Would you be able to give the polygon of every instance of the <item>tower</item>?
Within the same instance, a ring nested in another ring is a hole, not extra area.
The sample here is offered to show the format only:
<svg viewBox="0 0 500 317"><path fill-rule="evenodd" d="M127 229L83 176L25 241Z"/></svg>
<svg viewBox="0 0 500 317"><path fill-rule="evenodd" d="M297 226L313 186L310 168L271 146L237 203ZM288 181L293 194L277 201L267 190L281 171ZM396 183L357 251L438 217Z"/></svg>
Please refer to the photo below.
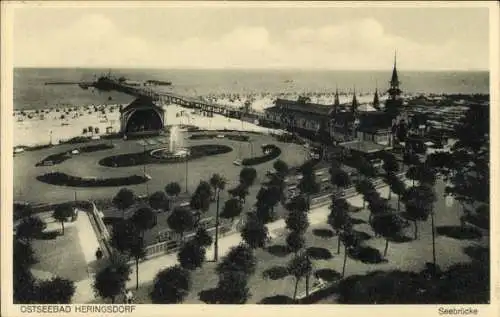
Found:
<svg viewBox="0 0 500 317"><path fill-rule="evenodd" d="M375 91L373 102L373 107L378 110L380 109L380 103L378 93L378 86Z"/></svg>
<svg viewBox="0 0 500 317"><path fill-rule="evenodd" d="M336 87L336 90L334 98L334 102L332 112L335 114L339 111L340 105L338 90L338 87Z"/></svg>
<svg viewBox="0 0 500 317"><path fill-rule="evenodd" d="M400 82L398 78L396 51L394 57L394 62L392 74L390 82L390 87L388 91L387 91L389 95L389 98L393 100L399 99L401 92L400 87L399 89Z"/></svg>
<svg viewBox="0 0 500 317"><path fill-rule="evenodd" d="M396 63L397 62L396 57L396 53L395 51L393 69L391 79L389 83L391 87L387 91L389 97L386 101L385 110L389 116L393 119L397 117L400 111L401 107L403 103L400 96L402 91L398 86L402 83L399 81Z"/></svg>
<svg viewBox="0 0 500 317"><path fill-rule="evenodd" d="M356 113L357 111L358 106L359 106L356 96L356 91L354 86L354 88L353 97L351 107L351 111L352 113Z"/></svg>

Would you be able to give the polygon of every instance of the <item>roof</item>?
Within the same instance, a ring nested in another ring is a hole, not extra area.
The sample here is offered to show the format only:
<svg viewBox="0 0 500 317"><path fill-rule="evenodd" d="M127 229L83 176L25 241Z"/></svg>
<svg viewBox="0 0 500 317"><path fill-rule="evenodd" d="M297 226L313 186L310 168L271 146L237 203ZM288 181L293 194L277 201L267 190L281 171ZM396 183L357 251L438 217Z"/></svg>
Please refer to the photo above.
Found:
<svg viewBox="0 0 500 317"><path fill-rule="evenodd" d="M122 113L133 109L148 107L152 107L161 112L165 112L163 108L155 104L152 98L150 97L145 96L141 96L137 98L131 103L119 111Z"/></svg>
<svg viewBox="0 0 500 317"><path fill-rule="evenodd" d="M392 128L392 120L390 116L386 113L382 111L371 111L367 112L358 112L359 119L359 123L358 130L366 132L375 132L381 130L386 130Z"/></svg>
<svg viewBox="0 0 500 317"><path fill-rule="evenodd" d="M354 122L355 118L354 114L350 111L340 111L333 115L333 119L335 123L341 123L343 124L347 122Z"/></svg>
<svg viewBox="0 0 500 317"><path fill-rule="evenodd" d="M350 150L353 150L358 152L367 153L374 153L382 151L386 149L386 146L372 142L366 141L352 141L350 142L342 143L339 145Z"/></svg>
<svg viewBox="0 0 500 317"><path fill-rule="evenodd" d="M275 103L275 107L268 108L265 110L274 111L284 111L282 110L314 114L327 116L332 109L332 105L326 105L311 103L302 103L297 101L282 99L278 98Z"/></svg>

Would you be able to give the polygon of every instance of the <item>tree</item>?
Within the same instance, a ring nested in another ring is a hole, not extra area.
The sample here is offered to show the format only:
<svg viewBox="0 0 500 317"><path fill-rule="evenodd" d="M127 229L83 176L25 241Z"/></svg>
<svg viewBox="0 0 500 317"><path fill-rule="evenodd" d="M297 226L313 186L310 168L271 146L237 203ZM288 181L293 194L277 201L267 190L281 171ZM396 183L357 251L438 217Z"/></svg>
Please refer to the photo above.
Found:
<svg viewBox="0 0 500 317"><path fill-rule="evenodd" d="M136 266L136 289L138 289L139 285L139 262L140 260L145 258L146 256L146 252L144 240L142 237L136 235L131 242L131 243L128 250L131 257L134 258Z"/></svg>
<svg viewBox="0 0 500 317"><path fill-rule="evenodd" d="M150 294L150 298L154 304L174 304L182 302L188 294L191 286L191 279L189 271L177 265L162 270L156 274L153 284L153 288Z"/></svg>
<svg viewBox="0 0 500 317"><path fill-rule="evenodd" d="M234 221L234 217L235 218L241 214L242 210L242 206L240 201L236 198L233 198L226 201L221 214L219 215L223 218L227 219L231 219L231 221Z"/></svg>
<svg viewBox="0 0 500 317"><path fill-rule="evenodd" d="M213 240L212 236L208 233L207 229L203 228L205 227L202 227L198 228L193 239L193 240L201 246L206 248L210 246L212 244Z"/></svg>
<svg viewBox="0 0 500 317"><path fill-rule="evenodd" d="M406 186L404 182L398 177L396 175L390 174L390 176L388 176L388 182L390 187L390 191L394 192L398 197L398 203L397 207L398 213L400 210L400 204L402 196L405 194L406 190Z"/></svg>
<svg viewBox="0 0 500 317"><path fill-rule="evenodd" d="M296 231L300 233L304 233L309 226L309 222L306 210L302 209L304 208L299 205L305 205L305 200L301 197L293 199L298 202L290 209L287 216L285 220L286 228L292 231Z"/></svg>
<svg viewBox="0 0 500 317"><path fill-rule="evenodd" d="M279 177L283 179L288 174L289 170L289 168L287 164L283 161L278 159L273 163L273 167Z"/></svg>
<svg viewBox="0 0 500 317"><path fill-rule="evenodd" d="M116 296L122 292L125 289L126 283L129 279L129 277L131 270L127 263L127 261L123 258L115 255L111 258L111 262L97 273L94 280L93 287L95 295L105 299L109 298L114 304Z"/></svg>
<svg viewBox="0 0 500 317"><path fill-rule="evenodd" d="M348 226L341 232L339 236L339 240L341 240L344 245L344 258L342 272L342 277L344 277L345 276L345 272L347 256L348 252L352 249L358 247L359 243L358 237L354 233L352 229L352 226Z"/></svg>
<svg viewBox="0 0 500 317"><path fill-rule="evenodd" d="M301 167L302 179L299 181L298 188L302 193L307 195L307 200L308 206L310 203L310 196L319 192L320 190L320 186L316 179L314 169L312 163L306 163Z"/></svg>
<svg viewBox="0 0 500 317"><path fill-rule="evenodd" d="M288 235L287 234L286 242L288 250L297 254L297 252L304 248L305 244L305 240L304 236L300 232L294 231L290 231Z"/></svg>
<svg viewBox="0 0 500 317"><path fill-rule="evenodd" d="M373 166L368 160L361 156L360 156L355 159L355 163L358 170L361 175L366 179L370 178L375 176L376 172Z"/></svg>
<svg viewBox="0 0 500 317"><path fill-rule="evenodd" d="M178 254L178 260L182 268L186 269L191 270L201 267L205 259L205 255L206 251L204 247L203 247L194 240L192 240L184 244L181 248Z"/></svg>
<svg viewBox="0 0 500 317"><path fill-rule="evenodd" d="M146 231L152 229L156 224L156 215L154 211L150 208L148 207L142 207L135 212L132 217L131 220L139 231L141 232L141 236L144 237L145 230Z"/></svg>
<svg viewBox="0 0 500 317"><path fill-rule="evenodd" d="M426 221L431 213L432 211L432 206L435 200L435 196L431 188L427 186L420 185L416 187L412 187L408 189L404 196L405 209L407 214L414 223L414 238L418 240L418 228L417 221Z"/></svg>
<svg viewBox="0 0 500 317"><path fill-rule="evenodd" d="M489 107L471 106L467 111L464 117L460 119L455 128L455 136L458 140L453 146L450 154L452 159L450 160L448 165L449 173L448 179L450 183L446 189L447 194L452 195L462 203L471 203L478 202L489 203L489 198L490 176L489 172L490 168L489 141Z"/></svg>
<svg viewBox="0 0 500 317"><path fill-rule="evenodd" d="M30 216L29 217L22 219L16 229L16 238L21 239L26 241L30 241L41 234L45 230L47 226L45 222L38 217Z"/></svg>
<svg viewBox="0 0 500 317"><path fill-rule="evenodd" d="M95 134L99 134L100 130L98 127L95 127L94 130Z"/></svg>
<svg viewBox="0 0 500 317"><path fill-rule="evenodd" d="M244 304L248 299L251 295L249 289L247 280L247 276L242 272L234 271L227 271L220 275L218 284L216 289L217 293L218 303L223 304Z"/></svg>
<svg viewBox="0 0 500 317"><path fill-rule="evenodd" d="M241 231L241 236L244 241L253 249L260 248L264 247L268 238L269 233L267 228L261 220L254 214L250 214L244 226Z"/></svg>
<svg viewBox="0 0 500 317"><path fill-rule="evenodd" d="M62 227L62 233L64 236L64 222L67 221L67 218L72 216L73 212L73 207L69 204L62 204L57 206L54 210L53 215L52 215L55 220L60 222Z"/></svg>
<svg viewBox="0 0 500 317"><path fill-rule="evenodd" d="M150 195L149 200L149 205L155 210L159 210L164 211L168 209L168 201L167 197L165 193L161 191L157 191Z"/></svg>
<svg viewBox="0 0 500 317"><path fill-rule="evenodd" d="M253 185L255 180L257 176L257 171L252 167L244 167L241 171L239 176L240 178L240 183L241 183L247 187L249 187Z"/></svg>
<svg viewBox="0 0 500 317"><path fill-rule="evenodd" d="M212 196L212 192L210 184L204 181L200 181L200 182L193 195L191 198L190 205L191 208L196 211L195 214L195 227L197 227L201 219L201 215L207 211L208 211L210 205L210 201Z"/></svg>
<svg viewBox="0 0 500 317"><path fill-rule="evenodd" d="M351 180L348 173L343 170L339 168L340 169L334 170L331 173L331 183L342 190L345 189L351 185Z"/></svg>
<svg viewBox="0 0 500 317"><path fill-rule="evenodd" d="M399 169L399 165L397 160L395 156L391 153L385 151L383 157L382 155L383 163L383 168L386 174L392 174L396 173Z"/></svg>
<svg viewBox="0 0 500 317"><path fill-rule="evenodd" d="M270 205L263 203L257 203L255 207L255 215L259 220L265 224L272 222L275 218L272 207Z"/></svg>
<svg viewBox="0 0 500 317"><path fill-rule="evenodd" d="M37 302L44 304L70 304L76 289L73 281L58 277L56 277L49 280L41 281L38 283L37 292Z"/></svg>
<svg viewBox="0 0 500 317"><path fill-rule="evenodd" d="M336 231L338 238L337 250L337 254L341 253L340 252L341 232L347 228L351 225L351 220L348 214L348 210L349 206L347 202L343 199L336 198L332 195L332 203L330 207L331 212L328 217L328 224Z"/></svg>
<svg viewBox="0 0 500 317"><path fill-rule="evenodd" d="M128 253L130 250L132 245L135 243L136 237L139 237L139 230L131 220L123 220L116 223L113 227L111 235L111 241L110 239L111 244L115 249L124 254Z"/></svg>
<svg viewBox="0 0 500 317"><path fill-rule="evenodd" d="M290 274L294 276L296 280L295 282L295 286L293 299L295 300L297 294L298 284L301 279L311 274L312 270L312 264L309 258L305 252L303 252L294 256L291 260L288 265L288 270Z"/></svg>
<svg viewBox="0 0 500 317"><path fill-rule="evenodd" d="M113 204L117 209L122 211L122 218L125 218L125 213L126 209L130 208L135 202L135 195L133 191L127 188L122 188L113 199L112 202Z"/></svg>
<svg viewBox="0 0 500 317"><path fill-rule="evenodd" d="M193 229L195 224L195 220L193 215L191 211L181 208L175 208L172 213L167 219L168 226L175 232L180 235L180 240L183 240L184 233Z"/></svg>
<svg viewBox="0 0 500 317"><path fill-rule="evenodd" d="M247 245L243 244L238 244L240 245L232 247L220 263L216 266L216 271L219 275L229 271L238 271L243 273L248 276L254 273L256 268L257 261L252 248Z"/></svg>
<svg viewBox="0 0 500 317"><path fill-rule="evenodd" d="M210 185L213 187L217 197L216 212L216 229L215 233L214 256L214 260L217 261L218 259L218 245L219 227L220 223L219 222L220 198L220 192L225 189L226 182L223 177L222 177L218 174L213 174L213 175L210 180ZM209 246L211 243L210 241Z"/></svg>
<svg viewBox="0 0 500 317"><path fill-rule="evenodd" d="M25 218L29 217L33 215L33 209L31 205L27 203L14 203L13 206L13 216L14 220Z"/></svg>
<svg viewBox="0 0 500 317"><path fill-rule="evenodd" d="M30 303L36 301L35 283L35 279L30 270L30 267L38 261L30 243L26 241L22 241L18 239L14 239L13 248L13 295L14 303Z"/></svg>
<svg viewBox="0 0 500 317"><path fill-rule="evenodd" d="M224 190L226 184L226 180L219 174L216 173L212 175L209 181L210 185L212 188L212 192L214 195L213 200L215 200L216 196L218 191L220 191Z"/></svg>
<svg viewBox="0 0 500 317"><path fill-rule="evenodd" d="M369 180L363 179L356 183L355 187L356 191L362 195L363 197L363 208L365 207L367 198L371 193L376 192L376 190L372 183Z"/></svg>
<svg viewBox="0 0 500 317"><path fill-rule="evenodd" d="M384 251L384 257L387 256L387 252L389 243L389 239L396 237L400 235L404 227L404 222L398 215L394 214L382 214L374 216L371 222L371 226L376 233L382 236L386 239L386 243Z"/></svg>
<svg viewBox="0 0 500 317"><path fill-rule="evenodd" d="M377 194L372 195L372 197L368 199L370 212L369 221L371 221L372 220L374 216L383 215L389 213L391 210L391 208L388 202L388 201L381 197Z"/></svg>
<svg viewBox="0 0 500 317"><path fill-rule="evenodd" d="M165 188L165 192L173 199L174 199L180 194L181 190L181 189L180 185L176 182L172 182L168 184L167 184Z"/></svg>
<svg viewBox="0 0 500 317"><path fill-rule="evenodd" d="M230 195L234 198L239 198L242 204L244 204L246 197L248 194L248 187L241 183L239 183L236 187L229 190L228 191Z"/></svg>
<svg viewBox="0 0 500 317"><path fill-rule="evenodd" d="M83 128L82 134L86 135L88 132L87 128Z"/></svg>
<svg viewBox="0 0 500 317"><path fill-rule="evenodd" d="M419 179L419 178L418 174L419 170L417 166L410 166L405 175L407 178L413 181L413 186L415 186L415 181Z"/></svg>
<svg viewBox="0 0 500 317"><path fill-rule="evenodd" d="M14 239L13 244L13 267L24 268L28 268L37 263L38 263L38 260L33 249L31 244L27 241L18 239Z"/></svg>

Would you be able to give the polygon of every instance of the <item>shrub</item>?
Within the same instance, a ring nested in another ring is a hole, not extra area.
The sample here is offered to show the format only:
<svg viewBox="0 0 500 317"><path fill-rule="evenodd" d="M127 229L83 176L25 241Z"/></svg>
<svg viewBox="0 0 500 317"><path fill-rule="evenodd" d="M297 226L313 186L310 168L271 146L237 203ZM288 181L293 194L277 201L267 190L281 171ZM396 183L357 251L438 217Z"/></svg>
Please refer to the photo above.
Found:
<svg viewBox="0 0 500 317"><path fill-rule="evenodd" d="M38 176L36 180L53 185L65 186L74 187L99 187L120 186L124 186L140 184L145 183L149 179L142 175L135 175L124 177L103 179L93 178L84 178L76 176L72 176L61 172L53 172Z"/></svg>
<svg viewBox="0 0 500 317"><path fill-rule="evenodd" d="M268 152L262 156L250 158L246 158L242 160L242 165L247 166L249 166L261 164L272 160L280 156L281 152L280 148L274 145L267 145L262 148L262 149L264 153Z"/></svg>

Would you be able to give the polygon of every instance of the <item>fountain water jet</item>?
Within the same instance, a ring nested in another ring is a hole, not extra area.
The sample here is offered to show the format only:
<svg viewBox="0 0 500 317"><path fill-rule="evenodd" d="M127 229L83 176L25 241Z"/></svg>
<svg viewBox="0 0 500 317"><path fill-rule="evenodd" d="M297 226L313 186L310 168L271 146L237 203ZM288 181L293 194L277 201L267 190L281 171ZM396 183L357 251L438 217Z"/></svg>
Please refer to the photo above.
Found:
<svg viewBox="0 0 500 317"><path fill-rule="evenodd" d="M189 156L190 152L185 145L184 134L185 131L180 129L178 126L172 126L170 129L169 141L168 142L168 147L154 150L150 154L155 157L166 158L185 158Z"/></svg>

